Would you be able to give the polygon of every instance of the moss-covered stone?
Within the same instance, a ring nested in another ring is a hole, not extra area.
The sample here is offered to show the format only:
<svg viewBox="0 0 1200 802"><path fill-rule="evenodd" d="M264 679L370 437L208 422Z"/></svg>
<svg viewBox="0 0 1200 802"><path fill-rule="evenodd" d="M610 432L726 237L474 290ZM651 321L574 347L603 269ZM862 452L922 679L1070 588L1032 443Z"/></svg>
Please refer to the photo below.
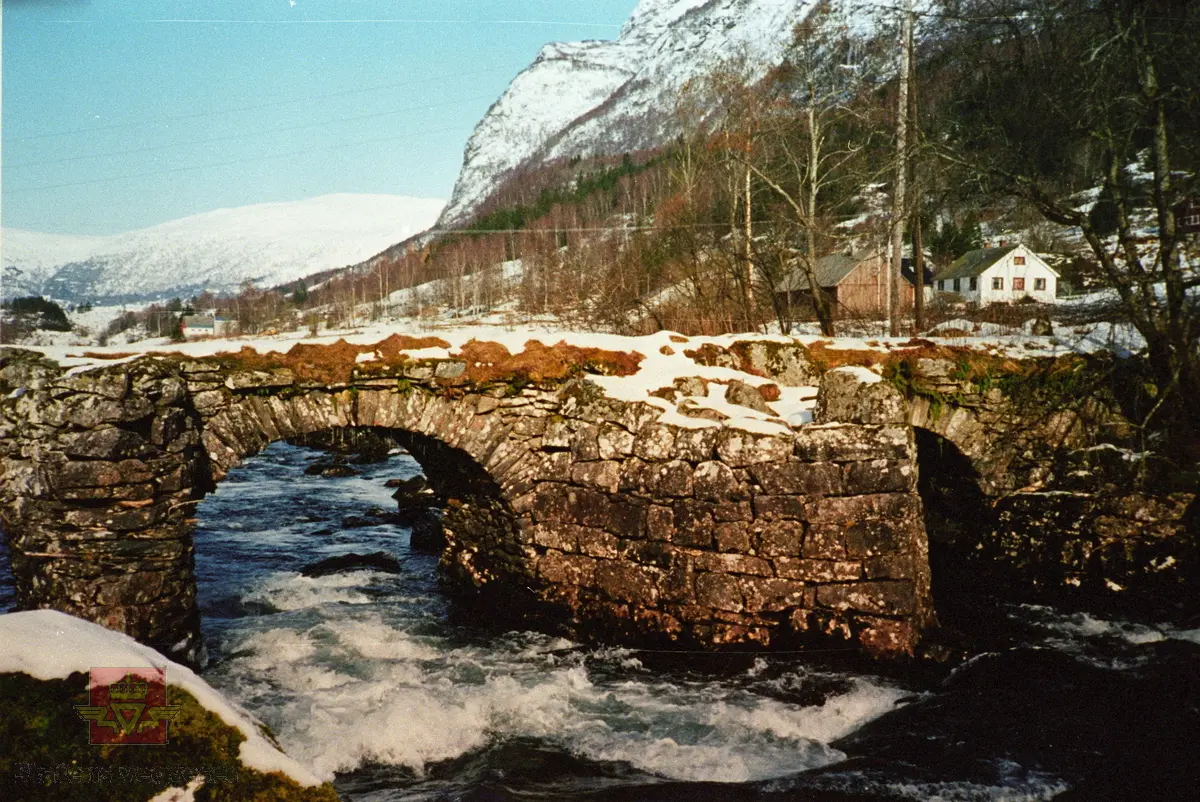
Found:
<svg viewBox="0 0 1200 802"><path fill-rule="evenodd" d="M81 719L74 706L88 704L87 676L77 672L66 679L39 680L18 672L0 675L0 798L13 801L93 802L102 799L111 802L144 802L168 787L183 787L196 775L205 775L204 786L195 794L199 802L334 802L339 798L330 784L307 788L278 773L265 774L246 767L238 759L240 745L246 736L203 707L186 690L167 684L168 704L181 706L179 714L170 725L167 745L90 745L87 722Z"/></svg>

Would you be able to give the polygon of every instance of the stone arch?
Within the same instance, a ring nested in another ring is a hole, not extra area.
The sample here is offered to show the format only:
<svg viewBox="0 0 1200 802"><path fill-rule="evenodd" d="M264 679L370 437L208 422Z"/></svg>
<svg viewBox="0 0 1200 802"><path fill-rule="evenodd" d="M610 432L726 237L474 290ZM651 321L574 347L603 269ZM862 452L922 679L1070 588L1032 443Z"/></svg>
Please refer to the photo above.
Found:
<svg viewBox="0 0 1200 802"><path fill-rule="evenodd" d="M190 520L199 501L238 462L271 442L336 427L376 427L402 431L467 455L488 485L479 502L448 509L447 544L439 566L449 582L477 597L524 604L574 633L705 646L799 644L819 635L838 634L881 654L911 651L931 618L925 533L920 520L911 427L827 416L828 425L754 432L710 422L664 421L661 407L607 398L595 384L575 375L531 381L527 374L472 377L461 359L396 360L373 370L325 372L245 354L198 360L158 355L76 373L27 353L4 355L0 368L2 432L0 512L10 544L21 606L56 608L121 630L176 656L193 659L199 649Z"/></svg>
<svg viewBox="0 0 1200 802"><path fill-rule="evenodd" d="M995 514L982 487L981 478L971 459L952 441L931 429L914 426L918 471L918 492L921 497L925 527L929 544L932 596L940 615L953 614L959 600L970 593L979 577L967 568L974 546L982 542L984 533L991 530Z"/></svg>
<svg viewBox="0 0 1200 802"><path fill-rule="evenodd" d="M513 500L529 490L546 469L535 434L544 431L547 412L518 397L502 399L476 394L441 395L404 385L389 389L322 390L261 392L227 396L227 401L203 416L199 435L207 465L206 487L214 487L232 467L276 441L291 440L330 429L378 429L392 434L420 464L438 497L449 501L443 509L445 544L441 569L462 586L482 593L499 576L521 572L523 554L515 546L520 542L521 518L513 509Z"/></svg>

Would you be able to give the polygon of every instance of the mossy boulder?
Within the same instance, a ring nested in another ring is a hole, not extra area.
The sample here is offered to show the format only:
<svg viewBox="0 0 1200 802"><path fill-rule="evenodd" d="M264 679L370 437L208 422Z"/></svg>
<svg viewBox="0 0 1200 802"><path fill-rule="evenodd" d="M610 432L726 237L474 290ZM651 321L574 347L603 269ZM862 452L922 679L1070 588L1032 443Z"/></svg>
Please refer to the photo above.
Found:
<svg viewBox="0 0 1200 802"><path fill-rule="evenodd" d="M330 784L305 788L279 772L263 773L242 765L238 751L246 736L203 707L187 690L167 684L167 704L180 706L179 714L170 724L167 745L89 745L89 726L74 708L89 703L88 676L75 672L65 679L38 680L24 673L0 673L0 799L17 801L91 802L102 799L112 802L145 802L166 788L181 788L198 775L204 775L204 783L195 794L196 802L335 802L339 798Z"/></svg>

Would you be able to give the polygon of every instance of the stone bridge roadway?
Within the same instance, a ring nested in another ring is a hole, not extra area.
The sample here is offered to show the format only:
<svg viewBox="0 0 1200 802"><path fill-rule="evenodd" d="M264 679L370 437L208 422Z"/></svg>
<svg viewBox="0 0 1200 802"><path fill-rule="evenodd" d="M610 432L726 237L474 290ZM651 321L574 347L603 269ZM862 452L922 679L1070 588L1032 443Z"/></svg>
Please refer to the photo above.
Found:
<svg viewBox="0 0 1200 802"><path fill-rule="evenodd" d="M670 388L643 402L609 398L587 374L634 374L641 354L539 347L514 356L497 345L476 343L440 358L419 358L425 342L393 337L376 348L348 346L297 346L286 356L243 352L203 358L164 354L72 371L29 351L0 351L0 510L22 608L53 607L132 635L182 660L195 660L199 644L191 523L197 504L235 465L273 441L338 427L382 427L402 438L444 500L446 543L439 566L443 579L460 597L527 613L575 636L680 646L793 648L831 637L852 639L881 656L911 652L931 616L927 546L916 482L914 435L900 403L858 403L857 395L891 391L889 384L865 384L853 368L824 374L813 425L738 427L736 419L688 418L669 408ZM813 383L816 374L783 370L778 383Z"/></svg>

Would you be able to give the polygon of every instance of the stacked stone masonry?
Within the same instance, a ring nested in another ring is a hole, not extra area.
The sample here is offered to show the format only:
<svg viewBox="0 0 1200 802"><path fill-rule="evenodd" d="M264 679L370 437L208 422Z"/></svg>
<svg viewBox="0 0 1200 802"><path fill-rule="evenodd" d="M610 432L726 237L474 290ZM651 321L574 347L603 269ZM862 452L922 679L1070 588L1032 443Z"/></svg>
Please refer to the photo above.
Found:
<svg viewBox="0 0 1200 802"><path fill-rule="evenodd" d="M336 427L381 427L440 445L424 466L432 484L446 487L446 546L440 561L441 576L458 593L524 607L580 636L703 647L800 645L829 636L855 641L876 655L910 653L932 618L926 539L917 488L913 430L889 410L881 421L824 422L777 434L759 434L700 421L695 428L662 424L656 406L610 400L584 377L538 384L470 383L456 360L412 360L389 375L352 373L346 382L304 381L287 369L244 370L231 360L155 357L74 373L30 353L9 350L0 362L0 506L22 607L54 607L126 632L176 655L195 660L199 649L191 526L197 503L238 463L273 442Z"/></svg>

